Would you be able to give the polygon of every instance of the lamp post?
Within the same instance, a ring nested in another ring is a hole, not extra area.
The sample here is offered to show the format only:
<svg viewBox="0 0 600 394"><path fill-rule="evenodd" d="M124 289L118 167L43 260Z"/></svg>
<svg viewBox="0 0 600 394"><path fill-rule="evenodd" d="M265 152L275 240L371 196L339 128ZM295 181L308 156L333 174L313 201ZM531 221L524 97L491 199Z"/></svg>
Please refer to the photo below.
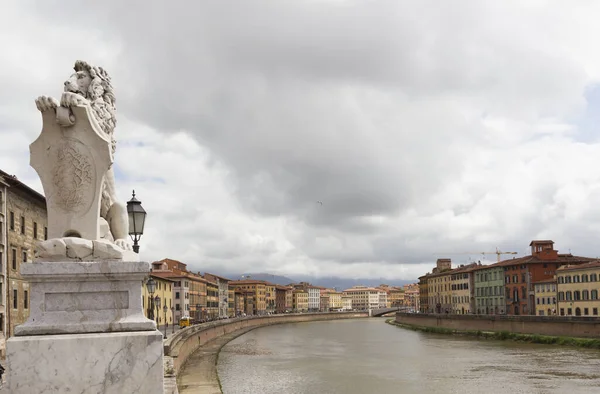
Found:
<svg viewBox="0 0 600 394"><path fill-rule="evenodd" d="M163 306L163 310L165 317L165 323L166 323L167 319L167 315L168 307L165 301L165 305ZM166 324L165 324L164 337L164 339L167 339L167 328Z"/></svg>
<svg viewBox="0 0 600 394"><path fill-rule="evenodd" d="M133 241L133 249L135 253L139 253L139 247L138 242L143 234L144 227L146 215L146 211L144 209L141 205L141 201L137 200L135 196L135 191L133 191L131 200L127 202L127 210L129 221L129 234Z"/></svg>
<svg viewBox="0 0 600 394"><path fill-rule="evenodd" d="M147 290L150 295L150 302L151 302L149 314L148 318L152 320L154 320L154 294L156 286L156 284L152 277L150 277L146 283Z"/></svg>
<svg viewBox="0 0 600 394"><path fill-rule="evenodd" d="M161 305L161 300L159 296L157 295L154 300L155 301L155 305L157 310L156 317L156 321L158 329L159 329L159 313Z"/></svg>
<svg viewBox="0 0 600 394"><path fill-rule="evenodd" d="M175 309L172 305L171 309L173 322L172 320L172 332L174 335L175 328L174 330L175 325L175 321L174 314Z"/></svg>

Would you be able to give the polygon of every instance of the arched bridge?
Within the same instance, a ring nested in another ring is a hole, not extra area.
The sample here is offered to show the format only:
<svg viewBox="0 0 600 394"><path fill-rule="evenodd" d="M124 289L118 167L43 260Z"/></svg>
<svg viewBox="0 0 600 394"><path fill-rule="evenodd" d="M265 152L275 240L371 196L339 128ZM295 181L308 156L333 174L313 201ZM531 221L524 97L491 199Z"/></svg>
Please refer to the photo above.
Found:
<svg viewBox="0 0 600 394"><path fill-rule="evenodd" d="M396 312L407 312L412 308L406 307L392 307L394 308L389 308L371 309L370 312L370 316L375 317L379 317L389 313Z"/></svg>

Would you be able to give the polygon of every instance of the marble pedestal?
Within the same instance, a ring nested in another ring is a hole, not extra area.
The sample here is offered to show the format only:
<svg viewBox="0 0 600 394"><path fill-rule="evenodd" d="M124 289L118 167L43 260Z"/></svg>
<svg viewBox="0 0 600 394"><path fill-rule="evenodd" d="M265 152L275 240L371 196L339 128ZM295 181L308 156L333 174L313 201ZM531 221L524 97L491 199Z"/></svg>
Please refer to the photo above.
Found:
<svg viewBox="0 0 600 394"><path fill-rule="evenodd" d="M30 283L30 316L27 322L15 328L15 336L7 340L7 384L10 393L142 393L146 394L163 393L163 347L162 334L156 330L156 323L144 317L142 307L142 288L144 280L150 270L149 264L145 262L100 261L94 262L69 261L65 262L38 262L21 265L21 276Z"/></svg>
<svg viewBox="0 0 600 394"><path fill-rule="evenodd" d="M68 262L37 262L21 265L21 276L30 283L30 316L27 322L15 328L15 336L76 333L138 331L156 331L156 323L143 316L142 303L142 288L144 279L150 271L148 262L124 262L114 261L84 262L70 261Z"/></svg>
<svg viewBox="0 0 600 394"><path fill-rule="evenodd" d="M7 385L9 393L49 393L122 394L126 393L163 394L163 339L161 333L157 331L55 335L12 337L7 342Z"/></svg>

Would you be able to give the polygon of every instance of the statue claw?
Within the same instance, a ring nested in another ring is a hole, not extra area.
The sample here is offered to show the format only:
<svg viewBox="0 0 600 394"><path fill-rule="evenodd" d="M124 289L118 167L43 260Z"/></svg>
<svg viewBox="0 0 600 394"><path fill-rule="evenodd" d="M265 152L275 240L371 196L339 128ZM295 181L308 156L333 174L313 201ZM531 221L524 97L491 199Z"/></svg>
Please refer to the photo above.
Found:
<svg viewBox="0 0 600 394"><path fill-rule="evenodd" d="M124 250L132 250L132 247L130 243L125 239L117 239L116 241L115 239L115 244Z"/></svg>

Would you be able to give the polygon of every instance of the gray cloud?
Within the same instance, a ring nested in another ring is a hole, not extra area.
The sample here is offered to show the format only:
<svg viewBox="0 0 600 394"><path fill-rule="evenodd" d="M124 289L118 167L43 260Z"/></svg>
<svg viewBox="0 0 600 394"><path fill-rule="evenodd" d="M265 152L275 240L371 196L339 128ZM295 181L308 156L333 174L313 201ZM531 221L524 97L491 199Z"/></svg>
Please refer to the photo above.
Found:
<svg viewBox="0 0 600 394"><path fill-rule="evenodd" d="M0 133L7 133L18 124L32 139L40 129L31 100L42 93L56 93L74 58L86 56L89 61L106 66L115 81L120 122L117 130L121 139L118 163L129 183L144 184L148 202L161 222L147 237L157 244L148 248L152 255L163 253L162 247L181 254L195 264L239 264L240 268L273 267L296 271L325 269L331 272L370 263L375 276L402 263L432 262L434 251L486 250L498 246L521 249L532 237L558 235L584 250L591 250L573 234L589 239L598 210L579 202L569 187L591 196L600 179L590 171L568 176L598 153L599 146L575 144L566 131L586 108L584 89L600 76L600 61L573 31L580 29L595 37L592 9L569 20L570 8L555 1L547 5L493 4L465 0L446 5L435 2L312 1L297 3L261 1L151 2L105 1L91 5L73 1L43 2L15 4L13 13L32 15L28 34L48 34L32 56L44 73L29 84L18 80L21 51L13 49L10 63L0 75L0 115ZM126 160L133 158L144 165L145 174ZM201 204L200 209L186 210L191 204Z"/></svg>

